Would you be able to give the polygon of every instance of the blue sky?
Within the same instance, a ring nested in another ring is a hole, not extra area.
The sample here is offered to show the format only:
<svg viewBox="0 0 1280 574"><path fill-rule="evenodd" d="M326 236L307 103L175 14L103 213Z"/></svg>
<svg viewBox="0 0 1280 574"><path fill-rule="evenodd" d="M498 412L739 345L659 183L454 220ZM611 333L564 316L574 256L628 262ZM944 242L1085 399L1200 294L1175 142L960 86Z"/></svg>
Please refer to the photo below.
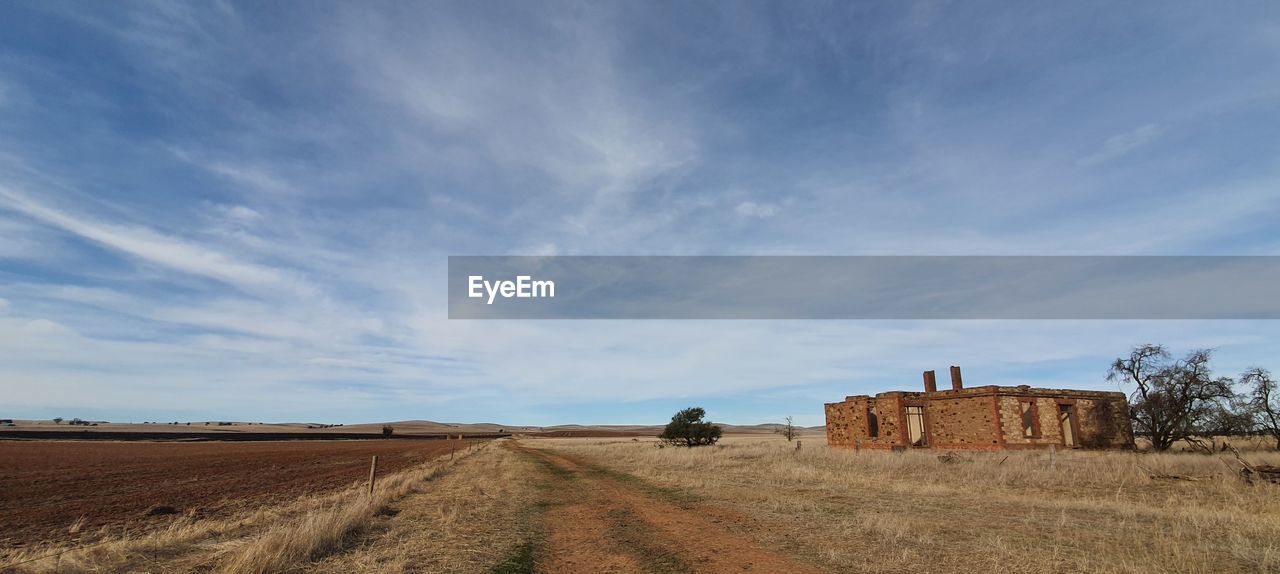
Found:
<svg viewBox="0 0 1280 574"><path fill-rule="evenodd" d="M1280 370L1280 327L1264 321L982 321L471 322L446 320L445 265L449 254L813 254L817 255L1280 254L1280 11L1274 3L724 3L115 3L27 2L0 6L0 413L17 418L71 416L128 420L244 419L349 422L414 418L523 424L662 422L678 407L702 404L716 420L754 424L793 415L804 424L821 424L821 403L854 394L919 387L920 371L962 364L968 383L1114 388L1103 379L1108 361L1139 342L1218 349L1217 368L1229 375L1255 363Z"/></svg>

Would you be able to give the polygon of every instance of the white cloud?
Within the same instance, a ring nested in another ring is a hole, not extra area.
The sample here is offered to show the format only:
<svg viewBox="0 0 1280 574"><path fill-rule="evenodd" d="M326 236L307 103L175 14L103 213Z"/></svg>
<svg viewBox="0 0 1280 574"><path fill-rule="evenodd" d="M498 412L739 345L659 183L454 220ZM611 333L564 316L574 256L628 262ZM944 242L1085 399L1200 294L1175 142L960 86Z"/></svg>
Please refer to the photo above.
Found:
<svg viewBox="0 0 1280 574"><path fill-rule="evenodd" d="M778 211L778 206L767 203L758 203L754 201L745 201L740 203L736 206L735 211L738 215L747 218L765 219L774 216Z"/></svg>
<svg viewBox="0 0 1280 574"><path fill-rule="evenodd" d="M43 318L39 318L28 321L21 327L22 331L30 335L37 336L70 335L74 335L75 331L59 323Z"/></svg>
<svg viewBox="0 0 1280 574"><path fill-rule="evenodd" d="M510 237L511 248L526 243L547 243L545 236L554 236L562 251L572 252L577 248L608 249L614 244L623 246L669 222L668 214L633 208L634 195L647 183L696 162L699 153L698 132L678 100L658 106L633 90L618 62L619 43L610 32L610 16L602 5L578 11L574 18L555 18L540 23L558 29L555 42L522 35L484 38L473 29L483 23L435 13L415 27L365 14L344 29L346 53L356 84L371 91L372 98L389 103L382 119L396 136L416 145L408 160L421 172L476 169L486 174L499 170L517 174L529 170L547 180L553 190L540 201L523 204L532 212L513 214L535 223L528 237Z"/></svg>
<svg viewBox="0 0 1280 574"><path fill-rule="evenodd" d="M301 295L313 296L318 293L316 289L287 273L268 267L242 261L213 249L188 242L176 237L163 235L140 226L124 226L88 220L42 205L10 188L0 185L0 196L9 200L7 207L50 225L139 259L175 270L216 279L239 287L252 289L265 288L282 289Z"/></svg>
<svg viewBox="0 0 1280 574"><path fill-rule="evenodd" d="M1097 151L1078 160L1078 164L1084 166L1090 166L1116 159L1127 154L1136 149L1146 145L1153 141L1163 134L1165 128L1159 124L1149 123L1126 132L1109 137Z"/></svg>
<svg viewBox="0 0 1280 574"><path fill-rule="evenodd" d="M241 205L235 205L233 206L221 206L221 210L229 217L242 222L252 222L261 219L262 215L258 212L248 207Z"/></svg>
<svg viewBox="0 0 1280 574"><path fill-rule="evenodd" d="M167 150L179 159L238 185L244 190L277 194L294 194L298 189L288 181L272 172L269 168L221 159L214 159L187 149L171 146Z"/></svg>
<svg viewBox="0 0 1280 574"><path fill-rule="evenodd" d="M554 256L558 254L559 250L556 244L551 242L545 242L529 246L529 247L517 250L514 252L521 255L540 256Z"/></svg>
<svg viewBox="0 0 1280 574"><path fill-rule="evenodd" d="M250 189L272 193L292 193L297 190L289 182L270 173L263 169L249 166L235 165L224 162L215 162L204 165L205 169Z"/></svg>
<svg viewBox="0 0 1280 574"><path fill-rule="evenodd" d="M1170 129L1155 122L1104 138L1142 116L1111 106L1121 95L1077 89L1115 76L1114 67L1056 66L1038 57L1078 41L1064 24L1059 43L999 53L1014 40L989 27L947 37L943 14L907 35L885 21L888 41L809 21L806 34L775 39L776 21L740 9L723 14L749 29L728 42L708 28L674 60L626 35L640 29L602 5L520 14L497 33L481 11L403 7L394 17L363 9L307 22L327 33L303 38L287 27L261 34L232 11L168 4L135 12L60 9L124 40L129 62L166 97L139 101L181 112L195 139L173 142L172 152L195 177L174 178L210 203L186 206L161 177L151 189L113 190L115 174L93 162L50 161L15 135L2 142L50 168L0 187L14 218L0 218L0 257L36 254L54 273L6 283L0 314L0 393L37 404L106 404L159 410L204 405L303 411L335 405L459 405L472 398L531 404L630 401L678 396L807 393L806 386L840 381L850 393L913 387L920 370L958 363L977 374L1003 366L1113 355L1143 339L1178 345L1250 345L1277 329L1271 325L968 323L457 322L444 318L442 254L449 252L585 253L702 252L731 249L746 253L1076 253L1193 250L1226 229L1237 230L1275 210L1267 173L1249 183L1170 191L1168 207L1149 206L1140 216L1082 208L1090 194L1115 192L1061 160L1096 166L1145 149ZM146 264L64 270L52 262L55 243L77 251L85 239ZM55 177L72 189L79 180L107 209L80 207L61 187L32 185ZM864 92L813 66L814 49L827 50ZM1236 83L1200 81L1238 101L1260 100ZM1170 107L1148 112L1190 130L1195 114ZM130 130L103 138L104 147L139 148ZM177 172L162 158L115 168ZM1123 87L1134 100L1153 102L1139 78ZM1013 71L1013 85L972 72ZM948 65L920 67L920 55L941 55ZM239 289L212 288L192 278L210 278ZM1102 375L1091 374L1062 386L1088 386ZM1069 111L1088 107L1101 113L1072 118ZM732 217L768 225L722 225ZM1203 92L1180 96L1203 107ZM713 193L740 185L759 192Z"/></svg>

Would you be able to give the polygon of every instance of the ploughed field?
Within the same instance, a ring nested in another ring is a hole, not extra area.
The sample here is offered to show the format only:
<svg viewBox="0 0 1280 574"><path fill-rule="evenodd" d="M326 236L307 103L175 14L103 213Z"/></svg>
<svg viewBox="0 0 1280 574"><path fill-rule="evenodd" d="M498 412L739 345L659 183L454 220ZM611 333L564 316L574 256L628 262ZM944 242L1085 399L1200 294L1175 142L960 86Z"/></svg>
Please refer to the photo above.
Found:
<svg viewBox="0 0 1280 574"><path fill-rule="evenodd" d="M394 473L451 452L451 440L385 440L245 442L0 441L0 547L12 547L44 542L90 541L100 537L105 526L112 535L164 527L174 516L148 514L157 507L170 506L178 515L219 516L350 486L367 480L371 456L378 455L378 475ZM472 441L457 441L460 449Z"/></svg>

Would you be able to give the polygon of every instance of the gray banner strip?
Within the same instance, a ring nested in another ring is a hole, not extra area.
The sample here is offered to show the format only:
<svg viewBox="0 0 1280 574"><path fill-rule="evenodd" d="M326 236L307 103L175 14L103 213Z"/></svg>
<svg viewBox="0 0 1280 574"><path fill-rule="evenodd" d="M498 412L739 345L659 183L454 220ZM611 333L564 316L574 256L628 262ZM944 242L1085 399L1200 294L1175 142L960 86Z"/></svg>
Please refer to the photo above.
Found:
<svg viewBox="0 0 1280 574"><path fill-rule="evenodd" d="M449 256L449 319L1280 319L1280 256L548 256Z"/></svg>

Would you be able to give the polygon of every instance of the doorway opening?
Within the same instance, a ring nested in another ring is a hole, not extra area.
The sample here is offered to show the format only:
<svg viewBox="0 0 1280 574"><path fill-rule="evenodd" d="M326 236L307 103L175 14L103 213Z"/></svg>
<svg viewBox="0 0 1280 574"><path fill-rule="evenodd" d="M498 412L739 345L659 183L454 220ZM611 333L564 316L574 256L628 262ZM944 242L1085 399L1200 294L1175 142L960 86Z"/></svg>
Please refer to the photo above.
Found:
<svg viewBox="0 0 1280 574"><path fill-rule="evenodd" d="M923 447L928 445L925 429L924 411L922 406L907 406L905 410L909 444L914 447Z"/></svg>
<svg viewBox="0 0 1280 574"><path fill-rule="evenodd" d="M1078 438L1076 435L1077 424L1075 405L1071 404L1058 404L1058 418L1063 440L1064 447L1075 447L1078 443Z"/></svg>
<svg viewBox="0 0 1280 574"><path fill-rule="evenodd" d="M1041 434L1039 417L1036 403L1034 399L1021 399L1020 404L1022 429L1024 438L1040 438Z"/></svg>

